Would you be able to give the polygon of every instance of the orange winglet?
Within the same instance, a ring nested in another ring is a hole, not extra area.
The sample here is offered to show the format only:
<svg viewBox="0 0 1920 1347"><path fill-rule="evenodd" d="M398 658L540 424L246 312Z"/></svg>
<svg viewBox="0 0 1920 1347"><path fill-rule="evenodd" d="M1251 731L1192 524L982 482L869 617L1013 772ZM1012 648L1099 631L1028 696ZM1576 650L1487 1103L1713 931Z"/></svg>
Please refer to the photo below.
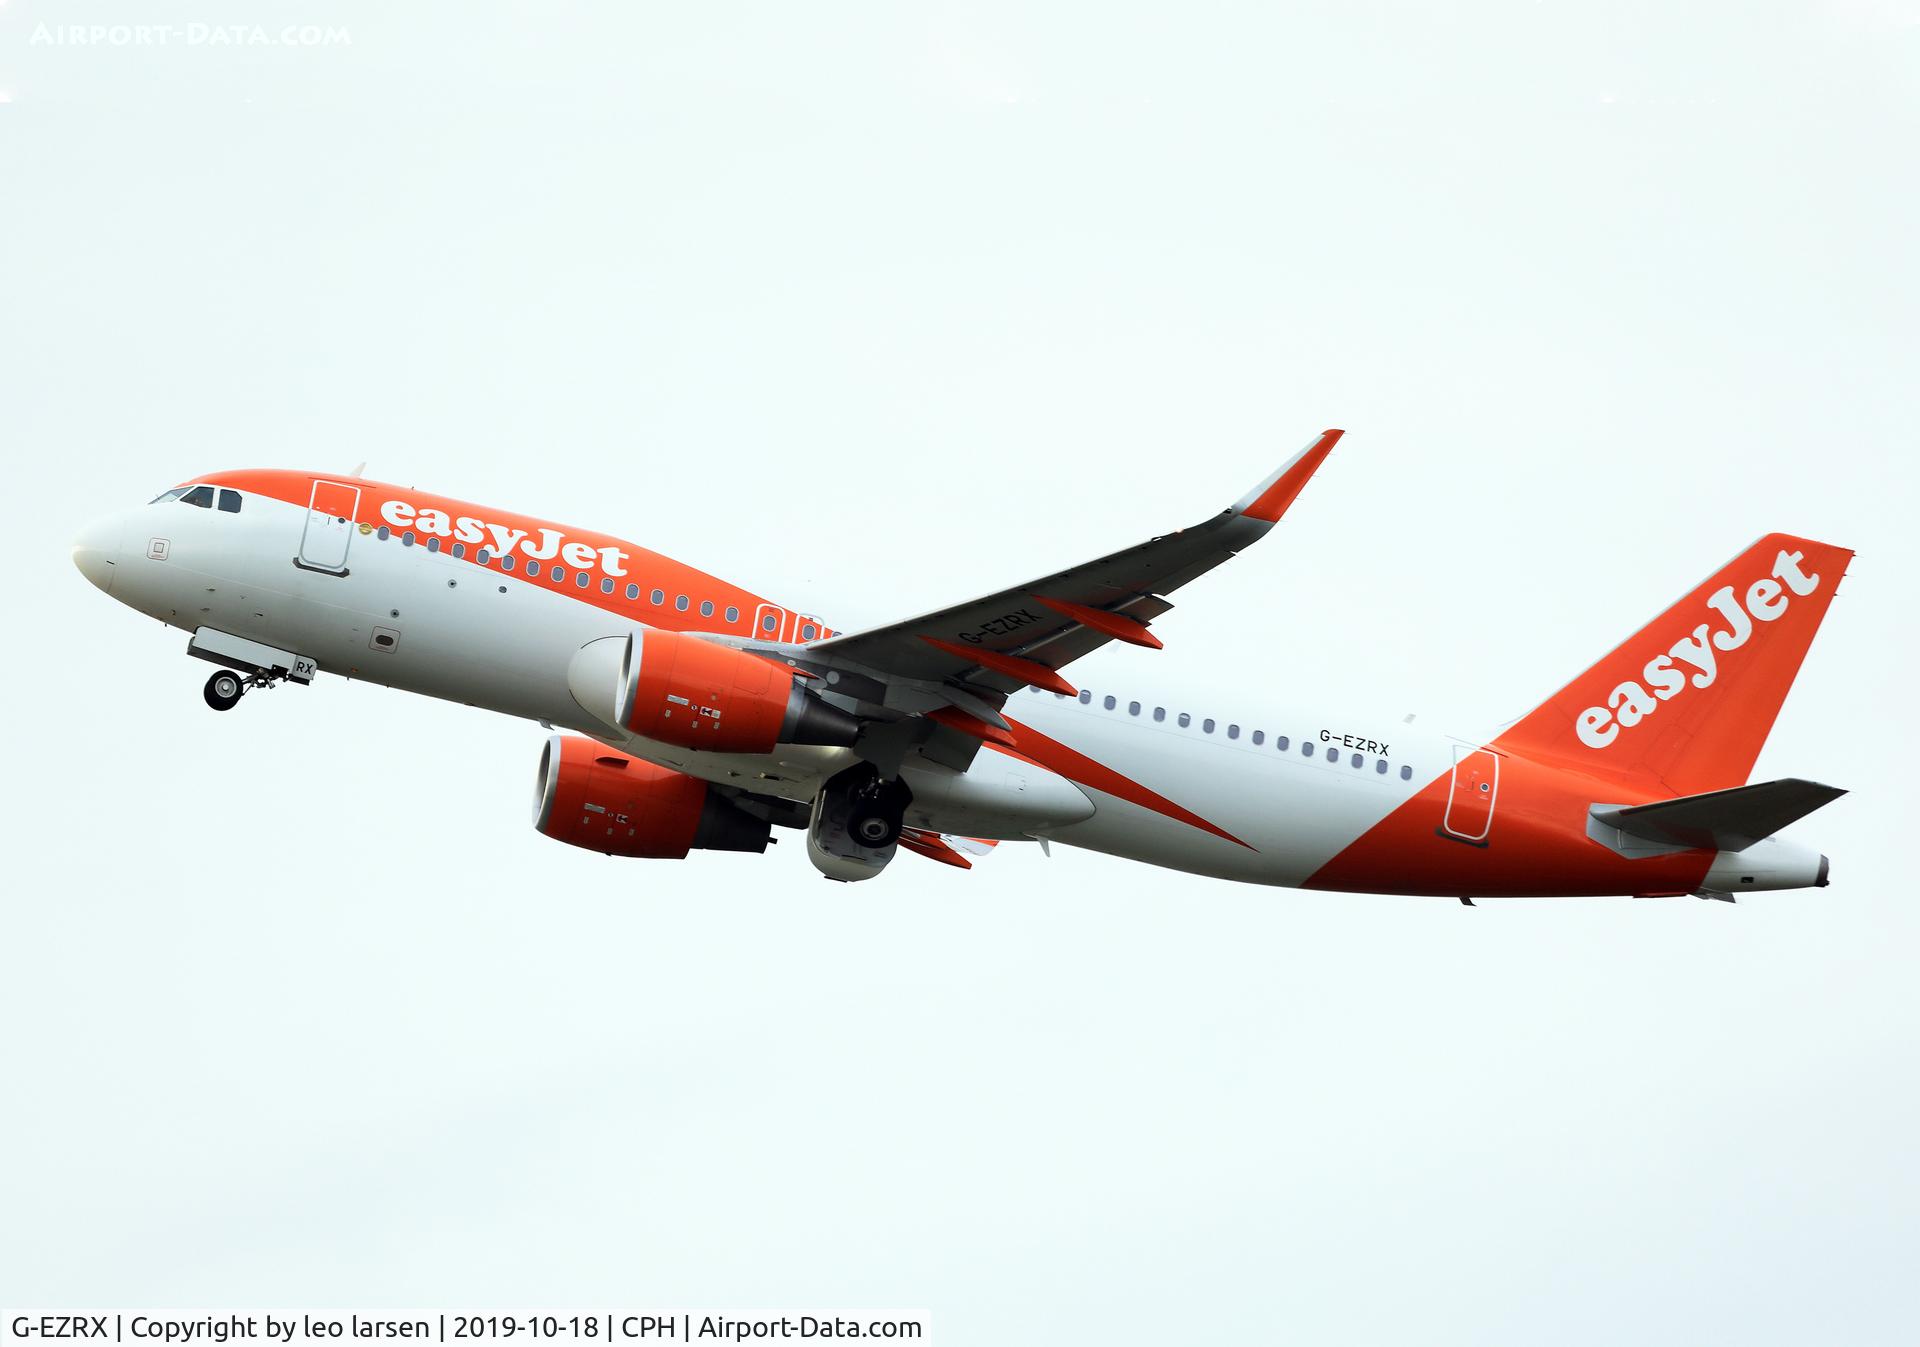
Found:
<svg viewBox="0 0 1920 1347"><path fill-rule="evenodd" d="M941 863L963 869L972 869L972 862L950 846L936 834L908 830L903 831L899 839L900 845L918 854Z"/></svg>
<svg viewBox="0 0 1920 1347"><path fill-rule="evenodd" d="M920 639L935 648L971 664L977 665L1021 682L1066 696L1078 696L1078 690L1064 679L1056 670L1035 661L979 648L971 648L936 638L922 635Z"/></svg>
<svg viewBox="0 0 1920 1347"><path fill-rule="evenodd" d="M1339 429L1329 429L1311 446L1290 463L1258 497L1240 511L1243 516L1272 523L1277 522L1301 491L1344 432Z"/></svg>
<svg viewBox="0 0 1920 1347"><path fill-rule="evenodd" d="M1012 747L1016 742L1014 736L1007 730L947 705L928 714L928 718L942 725L984 741Z"/></svg>
<svg viewBox="0 0 1920 1347"><path fill-rule="evenodd" d="M1152 649L1163 649L1163 643L1149 631L1144 624L1126 615L1063 600L1034 595L1036 601L1084 626L1124 642Z"/></svg>

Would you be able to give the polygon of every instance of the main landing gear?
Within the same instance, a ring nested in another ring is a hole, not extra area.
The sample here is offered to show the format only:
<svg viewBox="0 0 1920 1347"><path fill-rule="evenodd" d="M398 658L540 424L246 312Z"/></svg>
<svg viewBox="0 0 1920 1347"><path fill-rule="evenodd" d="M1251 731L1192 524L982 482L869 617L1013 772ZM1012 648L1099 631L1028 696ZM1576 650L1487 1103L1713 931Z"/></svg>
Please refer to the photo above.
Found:
<svg viewBox="0 0 1920 1347"><path fill-rule="evenodd" d="M883 778L872 764L862 762L839 773L824 784L814 802L808 830L808 858L829 878L842 881L864 880L879 874L891 860L903 830L905 812L912 794L901 780Z"/></svg>
<svg viewBox="0 0 1920 1347"><path fill-rule="evenodd" d="M898 780L884 780L874 774L854 786L850 792L849 834L861 845L876 850L885 849L897 842L902 831L904 811L911 795Z"/></svg>

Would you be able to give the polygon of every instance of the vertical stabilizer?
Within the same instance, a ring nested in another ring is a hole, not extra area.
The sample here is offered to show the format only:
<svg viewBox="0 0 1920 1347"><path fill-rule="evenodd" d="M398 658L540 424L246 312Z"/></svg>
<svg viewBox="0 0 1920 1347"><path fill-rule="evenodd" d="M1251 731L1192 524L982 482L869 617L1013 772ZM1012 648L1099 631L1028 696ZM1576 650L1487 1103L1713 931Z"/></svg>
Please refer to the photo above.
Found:
<svg viewBox="0 0 1920 1347"><path fill-rule="evenodd" d="M1762 538L1498 738L1496 747L1535 759L1559 762L1592 775L1650 781L1679 796L1741 785L1747 778L1853 555L1850 550L1790 535L1774 534Z"/></svg>

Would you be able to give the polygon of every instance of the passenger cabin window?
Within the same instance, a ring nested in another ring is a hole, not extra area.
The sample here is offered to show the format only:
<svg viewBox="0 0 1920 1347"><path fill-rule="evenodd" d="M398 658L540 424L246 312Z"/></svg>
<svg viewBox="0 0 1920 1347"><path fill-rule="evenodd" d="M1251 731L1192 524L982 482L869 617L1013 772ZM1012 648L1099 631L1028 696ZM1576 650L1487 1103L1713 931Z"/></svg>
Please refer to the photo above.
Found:
<svg viewBox="0 0 1920 1347"><path fill-rule="evenodd" d="M1241 727L1237 724L1229 724L1227 734L1230 739L1238 739L1241 732Z"/></svg>
<svg viewBox="0 0 1920 1347"><path fill-rule="evenodd" d="M1277 751L1284 752L1288 751L1290 747L1290 740L1288 736L1282 735L1275 738L1275 746Z"/></svg>
<svg viewBox="0 0 1920 1347"><path fill-rule="evenodd" d="M1410 765L1403 765L1400 770L1400 777L1403 781L1412 779L1412 769Z"/></svg>
<svg viewBox="0 0 1920 1347"><path fill-rule="evenodd" d="M1254 745L1258 746L1263 744L1265 740L1265 734L1263 730L1254 730L1251 735L1251 741Z"/></svg>
<svg viewBox="0 0 1920 1347"><path fill-rule="evenodd" d="M1153 711L1153 718L1155 722L1164 722L1166 715L1166 709L1163 707L1155 707Z"/></svg>
<svg viewBox="0 0 1920 1347"><path fill-rule="evenodd" d="M1389 765L1384 758L1377 761L1376 769L1378 774L1383 775L1387 773Z"/></svg>
<svg viewBox="0 0 1920 1347"><path fill-rule="evenodd" d="M1082 704L1090 704L1092 699L1092 692L1083 689L1078 694L1078 701Z"/></svg>
<svg viewBox="0 0 1920 1347"><path fill-rule="evenodd" d="M1216 724L1215 720L1211 718L1207 718L1202 721L1202 726L1203 732L1210 734L1214 732Z"/></svg>
<svg viewBox="0 0 1920 1347"><path fill-rule="evenodd" d="M181 498L183 503L204 508L210 508L214 502L214 488L207 485L200 485L190 489Z"/></svg>
<svg viewBox="0 0 1920 1347"><path fill-rule="evenodd" d="M222 512L233 513L239 513L241 509L241 496L237 491L229 489L221 489L219 493L218 509Z"/></svg>
<svg viewBox="0 0 1920 1347"><path fill-rule="evenodd" d="M724 616L727 623L731 624L737 622L739 617L739 609L733 605L726 608Z"/></svg>
<svg viewBox="0 0 1920 1347"><path fill-rule="evenodd" d="M1103 699L1103 708L1110 711L1116 708L1116 698L1112 695L1106 695Z"/></svg>
<svg viewBox="0 0 1920 1347"><path fill-rule="evenodd" d="M1191 723L1191 714L1182 712L1177 716L1177 723L1179 727L1184 728L1190 727Z"/></svg>

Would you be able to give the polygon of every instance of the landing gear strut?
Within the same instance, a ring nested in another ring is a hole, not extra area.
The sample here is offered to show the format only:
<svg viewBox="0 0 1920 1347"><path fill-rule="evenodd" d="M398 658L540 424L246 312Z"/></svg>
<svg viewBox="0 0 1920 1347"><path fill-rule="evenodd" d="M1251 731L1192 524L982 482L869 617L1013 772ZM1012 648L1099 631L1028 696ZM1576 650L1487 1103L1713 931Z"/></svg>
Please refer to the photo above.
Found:
<svg viewBox="0 0 1920 1347"><path fill-rule="evenodd" d="M287 676L279 671L246 673L230 669L221 669L210 676L203 689L203 696L208 706L217 711L231 710L249 689L272 687Z"/></svg>
<svg viewBox="0 0 1920 1347"><path fill-rule="evenodd" d="M898 841L902 829L904 812L911 795L897 780L884 780L875 776L851 791L850 835L861 845L876 850L888 848Z"/></svg>

